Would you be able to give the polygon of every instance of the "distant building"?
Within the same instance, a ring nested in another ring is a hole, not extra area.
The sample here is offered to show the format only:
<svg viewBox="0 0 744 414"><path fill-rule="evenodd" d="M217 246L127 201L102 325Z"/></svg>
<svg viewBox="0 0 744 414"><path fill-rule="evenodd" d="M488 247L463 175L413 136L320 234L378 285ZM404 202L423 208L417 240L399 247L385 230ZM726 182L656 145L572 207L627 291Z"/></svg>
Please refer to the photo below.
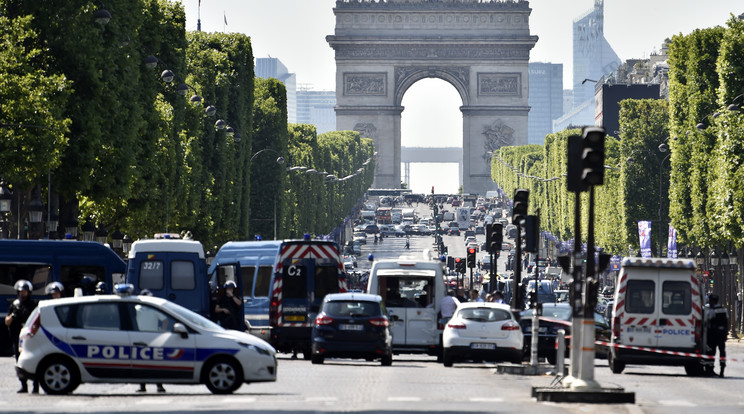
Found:
<svg viewBox="0 0 744 414"><path fill-rule="evenodd" d="M620 101L627 99L660 99L660 84L637 84L633 85L623 84L612 84L604 82L597 86L595 114L595 125L604 127L607 134L617 137L620 129L619 122L619 117Z"/></svg>
<svg viewBox="0 0 744 414"><path fill-rule="evenodd" d="M336 103L336 95L335 91L313 91L306 87L300 86L297 91L297 123L315 124L318 134L336 130L336 117L334 107Z"/></svg>
<svg viewBox="0 0 744 414"><path fill-rule="evenodd" d="M529 63L529 94L528 103L530 110L528 117L528 143L542 145L546 135L552 132L552 121L563 114L563 65L559 64L535 62L537 63Z"/></svg>
<svg viewBox="0 0 744 414"><path fill-rule="evenodd" d="M285 66L278 58L255 58L255 76L261 78L274 78L280 80L285 86L287 93L287 101L288 123L297 123L297 94L296 75L293 73L289 73Z"/></svg>
<svg viewBox="0 0 744 414"><path fill-rule="evenodd" d="M609 76L621 63L619 58L605 38L603 33L604 17L604 0L595 0L594 7L573 21L573 102L572 109L553 122L553 132L559 131L570 125L574 126L593 125L594 119L594 85L600 78Z"/></svg>

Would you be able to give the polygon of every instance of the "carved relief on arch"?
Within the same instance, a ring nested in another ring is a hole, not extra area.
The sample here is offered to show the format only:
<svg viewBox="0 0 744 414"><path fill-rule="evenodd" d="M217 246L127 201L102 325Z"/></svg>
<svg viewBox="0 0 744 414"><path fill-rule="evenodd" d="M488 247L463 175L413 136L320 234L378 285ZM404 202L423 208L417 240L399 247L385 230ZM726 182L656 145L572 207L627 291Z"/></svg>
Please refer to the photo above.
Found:
<svg viewBox="0 0 744 414"><path fill-rule="evenodd" d="M362 138L370 138L376 141L377 135L377 129L373 123L369 123L359 122L354 126L353 130L359 132Z"/></svg>
<svg viewBox="0 0 744 414"><path fill-rule="evenodd" d="M400 105L406 91L416 82L425 78L436 78L444 80L453 85L458 92L465 106L469 104L470 66L444 66L422 65L420 66L395 66L394 71L395 95L395 105Z"/></svg>
<svg viewBox="0 0 744 414"><path fill-rule="evenodd" d="M514 145L515 140L514 135L515 130L499 119L495 119L491 124L484 125L482 134L485 136L484 151L483 158L486 163L490 163L491 154L496 152L500 147Z"/></svg>

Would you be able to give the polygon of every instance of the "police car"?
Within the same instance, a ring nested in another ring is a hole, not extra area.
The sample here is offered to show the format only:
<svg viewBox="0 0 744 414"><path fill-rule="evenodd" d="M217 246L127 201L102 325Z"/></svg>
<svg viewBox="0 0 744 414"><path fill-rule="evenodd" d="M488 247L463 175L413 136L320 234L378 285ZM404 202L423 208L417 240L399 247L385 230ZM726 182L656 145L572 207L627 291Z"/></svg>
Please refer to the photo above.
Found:
<svg viewBox="0 0 744 414"><path fill-rule="evenodd" d="M21 333L21 353L15 368L21 378L37 379L47 394L67 394L75 390L80 383L144 383L205 384L213 394L230 394L244 383L276 381L277 365L275 349L263 340L243 332L226 330L201 316L165 299L149 296L131 296L131 285L116 285L117 295L87 296L42 301L29 318Z"/></svg>

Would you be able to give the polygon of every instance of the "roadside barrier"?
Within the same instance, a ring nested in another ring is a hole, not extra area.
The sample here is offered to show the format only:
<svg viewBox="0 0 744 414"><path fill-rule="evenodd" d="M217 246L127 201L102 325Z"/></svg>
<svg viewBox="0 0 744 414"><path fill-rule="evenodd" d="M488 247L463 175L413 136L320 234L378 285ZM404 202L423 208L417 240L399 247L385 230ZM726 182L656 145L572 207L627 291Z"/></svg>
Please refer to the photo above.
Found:
<svg viewBox="0 0 744 414"><path fill-rule="evenodd" d="M651 348L617 344L613 345L609 342L601 341L595 341L595 344L611 347L641 351L661 354L697 358L710 359L712 360L717 359L717 357L711 355L695 353L690 353ZM730 362L744 362L744 360L735 358L718 358L723 361Z"/></svg>

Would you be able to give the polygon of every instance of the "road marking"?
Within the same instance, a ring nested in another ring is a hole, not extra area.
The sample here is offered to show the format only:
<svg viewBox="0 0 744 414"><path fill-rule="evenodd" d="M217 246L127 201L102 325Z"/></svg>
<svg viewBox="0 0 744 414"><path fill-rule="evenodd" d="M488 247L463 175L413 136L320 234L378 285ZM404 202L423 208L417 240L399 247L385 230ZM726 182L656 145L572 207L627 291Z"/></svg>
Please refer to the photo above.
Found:
<svg viewBox="0 0 744 414"><path fill-rule="evenodd" d="M503 402L504 400L503 398L493 397L494 398L478 397L471 397L470 400L472 402Z"/></svg>
<svg viewBox="0 0 744 414"><path fill-rule="evenodd" d="M174 400L170 398L149 397L145 397L143 398L142 398L135 403L138 405L167 405L172 404Z"/></svg>
<svg viewBox="0 0 744 414"><path fill-rule="evenodd" d="M308 397L304 400L307 402L334 402L338 401L338 397Z"/></svg>
<svg viewBox="0 0 744 414"><path fill-rule="evenodd" d="M682 400L662 400L658 402L661 403L659 404L666 406L687 407L696 407L697 405L691 402Z"/></svg>
<svg viewBox="0 0 744 414"><path fill-rule="evenodd" d="M255 397L227 397L222 400L223 403L234 403L245 404L257 402Z"/></svg>
<svg viewBox="0 0 744 414"><path fill-rule="evenodd" d="M387 400L389 402L417 402L421 401L421 397L408 397L402 396L404 397L388 397Z"/></svg>

